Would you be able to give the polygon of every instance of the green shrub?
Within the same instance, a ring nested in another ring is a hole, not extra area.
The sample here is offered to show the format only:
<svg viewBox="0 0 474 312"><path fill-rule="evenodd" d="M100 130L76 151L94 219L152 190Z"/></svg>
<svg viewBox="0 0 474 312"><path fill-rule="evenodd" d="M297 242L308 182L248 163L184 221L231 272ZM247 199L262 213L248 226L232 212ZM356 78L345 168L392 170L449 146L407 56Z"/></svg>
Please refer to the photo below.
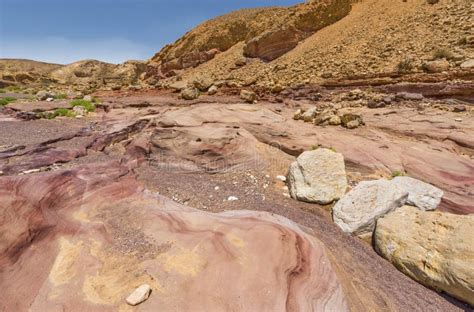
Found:
<svg viewBox="0 0 474 312"><path fill-rule="evenodd" d="M6 91L13 92L13 93L22 91L23 89L22 87L18 86L9 86L5 88Z"/></svg>
<svg viewBox="0 0 474 312"><path fill-rule="evenodd" d="M4 106L12 102L16 101L16 98L10 97L4 97L6 98L1 98L0 101L0 106Z"/></svg>
<svg viewBox="0 0 474 312"><path fill-rule="evenodd" d="M57 118L57 116L71 117L75 117L75 113L72 110L64 108L60 108L55 110L54 114Z"/></svg>
<svg viewBox="0 0 474 312"><path fill-rule="evenodd" d="M71 107L80 106L84 107L85 108L87 112L91 112L95 111L96 107L95 106L91 101L81 100L74 100L70 102Z"/></svg>
<svg viewBox="0 0 474 312"><path fill-rule="evenodd" d="M64 99L68 98L67 97L67 94L63 93L62 93L55 95L54 98L55 99L59 100Z"/></svg>
<svg viewBox="0 0 474 312"><path fill-rule="evenodd" d="M412 71L414 66L413 65L413 60L408 58L406 58L398 63L397 67L397 71L400 73L404 73Z"/></svg>
<svg viewBox="0 0 474 312"><path fill-rule="evenodd" d="M57 117L55 113L53 112L40 112L42 113L38 113L35 115L39 118L44 119L53 119Z"/></svg>
<svg viewBox="0 0 474 312"><path fill-rule="evenodd" d="M449 50L445 48L440 48L436 50L435 50L433 54L433 58L436 59L444 59L442 58L448 59L448 60L453 58L453 53Z"/></svg>

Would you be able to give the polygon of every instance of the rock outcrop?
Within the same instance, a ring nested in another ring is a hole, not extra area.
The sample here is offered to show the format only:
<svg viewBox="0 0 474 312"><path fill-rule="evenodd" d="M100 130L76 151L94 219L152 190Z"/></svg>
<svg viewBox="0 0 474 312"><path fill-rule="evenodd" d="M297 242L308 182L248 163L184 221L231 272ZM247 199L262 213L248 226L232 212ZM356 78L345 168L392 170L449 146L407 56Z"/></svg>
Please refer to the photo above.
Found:
<svg viewBox="0 0 474 312"><path fill-rule="evenodd" d="M267 31L249 41L244 48L244 56L255 58L260 58L266 61L271 61L277 58L296 47L302 36L302 33L293 28L280 29Z"/></svg>
<svg viewBox="0 0 474 312"><path fill-rule="evenodd" d="M421 283L436 290L445 292L474 306L474 251L472 247L474 240L474 215L462 216L447 213L433 212L425 212L410 206L404 206L378 220L374 237L375 248L378 253L389 261L401 271Z"/></svg>
<svg viewBox="0 0 474 312"><path fill-rule="evenodd" d="M375 227L377 219L390 212L404 205L408 197L408 192L399 188L390 181L382 180L360 182L356 187L339 200L333 208L333 220L344 232L360 234L371 233Z"/></svg>
<svg viewBox="0 0 474 312"><path fill-rule="evenodd" d="M343 155L327 149L320 148L313 151L307 151L301 154L294 163L290 166L287 180L291 196L295 199L303 201L321 204L329 204L340 198L345 194L347 187L347 181Z"/></svg>
<svg viewBox="0 0 474 312"><path fill-rule="evenodd" d="M175 71L195 67L212 59L219 53L225 52L235 46L240 42L246 42L243 54L250 57L254 57L269 61L279 57L295 47L299 41L309 36L316 31L339 20L348 14L351 8L351 0L335 1L337 0L319 1L313 0L290 7L276 7L249 9L240 10L208 21L198 26L171 45L166 46L150 60L150 67L146 76L163 78L176 75Z"/></svg>
<svg viewBox="0 0 474 312"><path fill-rule="evenodd" d="M144 190L129 176L113 182L128 171L114 162L99 166L93 165L70 171L61 171L33 176L0 178L0 200L1 204L12 203L8 212L4 211L0 231L1 267L2 307L8 311L19 310L44 311L59 305L68 310L77 309L92 311L115 311L126 304L125 299L139 285L148 284L154 292L141 306L165 311L188 310L192 307L207 307L211 310L221 310L231 306L238 306L244 310L281 310L350 311L350 302L333 266L333 257L321 241L305 233L298 225L282 217L261 212L239 211L211 214L179 205L163 197ZM128 303L136 304L145 299L147 292L134 299ZM228 283L238 279L241 283Z"/></svg>

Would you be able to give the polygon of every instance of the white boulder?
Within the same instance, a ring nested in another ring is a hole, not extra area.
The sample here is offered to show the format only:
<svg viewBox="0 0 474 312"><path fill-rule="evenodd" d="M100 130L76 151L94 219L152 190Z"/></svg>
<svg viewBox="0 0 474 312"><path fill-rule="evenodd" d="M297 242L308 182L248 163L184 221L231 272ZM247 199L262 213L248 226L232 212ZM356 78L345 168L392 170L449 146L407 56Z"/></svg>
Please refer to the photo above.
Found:
<svg viewBox="0 0 474 312"><path fill-rule="evenodd" d="M290 167L287 180L291 196L295 199L302 201L321 204L329 204L340 198L345 194L347 187L347 180L343 155L328 149L321 148L316 150L302 153Z"/></svg>
<svg viewBox="0 0 474 312"><path fill-rule="evenodd" d="M339 200L333 209L333 221L345 232L350 233L363 234L373 232L377 219L386 214L404 205L408 197L408 192L398 187L391 181L383 179L380 180L360 182L355 188Z"/></svg>
<svg viewBox="0 0 474 312"><path fill-rule="evenodd" d="M435 210L439 205L444 194L442 190L429 184L413 178L409 177L396 177L391 182L404 191L408 192L408 198L406 203L409 205L415 206L422 210L426 211Z"/></svg>

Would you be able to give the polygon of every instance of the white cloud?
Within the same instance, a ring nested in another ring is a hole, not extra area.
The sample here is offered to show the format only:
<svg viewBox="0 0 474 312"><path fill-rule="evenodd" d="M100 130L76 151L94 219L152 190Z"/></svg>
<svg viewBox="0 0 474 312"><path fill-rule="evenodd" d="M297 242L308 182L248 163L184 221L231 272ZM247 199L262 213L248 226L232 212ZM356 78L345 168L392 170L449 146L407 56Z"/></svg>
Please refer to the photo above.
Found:
<svg viewBox="0 0 474 312"><path fill-rule="evenodd" d="M49 38L25 39L21 39L9 40L5 42L0 39L0 58L14 58L29 59L47 62L66 64L85 59L95 59L112 63L120 63L127 60L136 59L143 60L151 57L155 51L144 45L138 44L126 39L117 38L113 39L74 40L56 37L47 37Z"/></svg>

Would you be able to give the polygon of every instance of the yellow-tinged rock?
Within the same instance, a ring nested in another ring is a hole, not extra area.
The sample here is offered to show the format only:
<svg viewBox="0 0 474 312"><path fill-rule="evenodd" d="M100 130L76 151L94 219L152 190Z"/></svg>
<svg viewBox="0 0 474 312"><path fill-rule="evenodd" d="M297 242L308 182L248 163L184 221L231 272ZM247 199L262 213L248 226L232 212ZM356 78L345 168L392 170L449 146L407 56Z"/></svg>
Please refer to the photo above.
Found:
<svg viewBox="0 0 474 312"><path fill-rule="evenodd" d="M445 292L474 306L474 215L459 215L437 212L426 212L410 206L404 206L378 220L375 232L375 247L377 252L392 263L402 272L428 287Z"/></svg>

